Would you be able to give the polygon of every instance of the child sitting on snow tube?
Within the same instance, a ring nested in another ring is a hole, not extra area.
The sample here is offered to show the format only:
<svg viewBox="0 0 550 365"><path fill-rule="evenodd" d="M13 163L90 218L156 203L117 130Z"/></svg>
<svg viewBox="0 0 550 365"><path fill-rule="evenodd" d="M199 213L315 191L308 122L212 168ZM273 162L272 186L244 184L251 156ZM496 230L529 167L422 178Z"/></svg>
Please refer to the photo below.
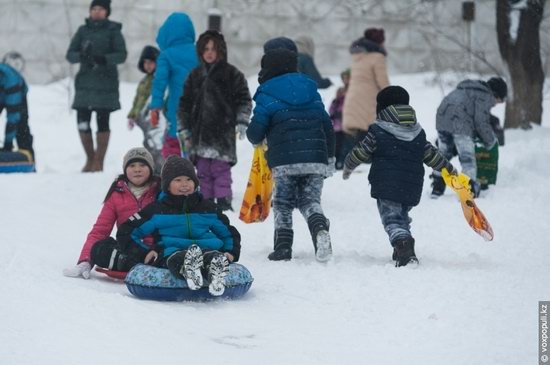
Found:
<svg viewBox="0 0 550 365"><path fill-rule="evenodd" d="M123 161L123 174L119 175L109 188L100 213L82 248L81 253L76 266L68 268L63 271L64 276L89 278L92 265L92 256L99 257L100 264L105 251L110 256L117 243L110 235L114 225L119 226L135 213L155 201L160 189L160 180L158 176L153 175L154 163L152 155L143 147L131 148L125 155ZM114 268L109 266L109 257L106 258L107 264L101 266L119 271L127 271L139 261L127 264L123 267ZM149 236L142 241L147 245L152 245L153 237Z"/></svg>
<svg viewBox="0 0 550 365"><path fill-rule="evenodd" d="M188 288L192 290L199 290L204 284L203 275L207 276L211 296L222 296L225 289L225 278L228 272L229 263L238 261L240 254L240 235L236 228L230 225L229 220L213 202L204 198L198 190L199 182L193 165L189 160L176 156L169 156L162 169L161 176L162 194L158 201L135 214L118 229L117 238L119 246L134 252L136 248L141 250L142 262L160 267L166 267L175 277L186 280ZM143 242L143 238L153 233L157 239L153 249ZM110 260L119 260L115 255L108 255Z"/></svg>

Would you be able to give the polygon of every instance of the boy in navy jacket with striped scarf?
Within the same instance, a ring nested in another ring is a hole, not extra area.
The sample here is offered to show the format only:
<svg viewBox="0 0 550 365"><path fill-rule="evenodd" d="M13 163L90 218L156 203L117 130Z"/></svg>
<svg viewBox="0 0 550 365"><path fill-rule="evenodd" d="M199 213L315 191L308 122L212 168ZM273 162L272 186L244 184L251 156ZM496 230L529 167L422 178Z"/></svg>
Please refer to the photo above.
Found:
<svg viewBox="0 0 550 365"><path fill-rule="evenodd" d="M354 169L361 163L372 163L368 178L371 185L371 197L375 198L384 228L394 249L393 257L397 267L418 263L414 249L415 241L410 232L410 224L409 211L420 202L424 176L423 163L438 171L445 167L451 173L456 174L456 170L437 148L427 141L423 128L417 123L414 109L409 105L409 95L405 89L399 86L388 86L377 94L377 119L369 128L365 138L357 144L346 157L343 177L346 181Z"/></svg>

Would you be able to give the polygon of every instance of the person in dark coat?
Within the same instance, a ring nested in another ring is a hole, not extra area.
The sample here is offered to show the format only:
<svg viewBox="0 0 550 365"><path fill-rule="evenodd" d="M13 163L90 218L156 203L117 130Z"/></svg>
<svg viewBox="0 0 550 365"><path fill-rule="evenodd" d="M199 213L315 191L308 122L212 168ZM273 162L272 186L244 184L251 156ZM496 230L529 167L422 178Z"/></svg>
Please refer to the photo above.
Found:
<svg viewBox="0 0 550 365"><path fill-rule="evenodd" d="M266 138L268 147L266 154L267 162L272 171L275 184L275 190L273 198L273 209L275 218L274 251L267 256L269 260L290 260L292 256L293 235L292 212L296 206L307 221L318 261L327 261L333 256L329 232L329 223L324 214L320 203L324 179L334 172L334 133L331 121L326 111L314 81L303 74L297 72L297 53L286 48L276 48L266 52L262 58L259 79L260 85L254 97L256 103L252 119L247 132L247 137L252 144L260 144Z"/></svg>
<svg viewBox="0 0 550 365"><path fill-rule="evenodd" d="M371 188L371 197L375 198L383 225L394 251L393 257L397 267L418 263L414 248L415 241L410 232L410 224L409 211L420 202L424 176L423 163L439 171L445 167L451 174L456 174L454 167L426 138L423 128L417 123L414 109L409 104L409 95L405 89L399 86L389 86L377 93L376 104L377 119L369 128L364 139L357 144L346 158L342 179L347 180L354 169L361 163L372 163L368 177Z"/></svg>
<svg viewBox="0 0 550 365"><path fill-rule="evenodd" d="M315 49L313 39L308 36L301 36L296 39L295 43L298 49L298 71L307 75L311 78L316 82L319 89L326 89L332 85L332 81L328 78L323 78L317 68L314 61L314 53Z"/></svg>
<svg viewBox="0 0 550 365"><path fill-rule="evenodd" d="M71 63L80 63L80 68L75 78L75 95L72 107L77 110L77 122L81 140L87 158L82 172L103 171L103 164L110 136L109 120L111 112L120 109L119 96L119 83L117 65L126 61L127 53L124 39L121 32L122 24L107 19L110 14L110 0L93 0L90 6L90 17L85 20L85 24L79 27L72 39L65 58ZM95 112L97 121L96 148L94 146L90 125L92 112Z"/></svg>
<svg viewBox="0 0 550 365"><path fill-rule="evenodd" d="M13 141L17 142L18 149L29 151L34 162L33 138L28 123L28 115L27 96L28 88L24 79L20 73L11 66L5 63L0 63L0 114L5 107L7 114L7 122L5 128L4 143L1 151L10 152L14 149Z"/></svg>
<svg viewBox="0 0 550 365"><path fill-rule="evenodd" d="M182 141L196 166L201 185L201 192L206 199L215 199L222 210L231 210L232 190L231 167L237 163L236 144L236 134L243 140L249 122L252 102L246 79L236 67L227 62L227 47L223 35L217 31L209 30L200 35L196 45L201 64L191 72L186 80L178 111Z"/></svg>
<svg viewBox="0 0 550 365"><path fill-rule="evenodd" d="M438 108L436 118L436 127L438 134L438 145L443 154L449 160L457 152L463 173L469 176L472 191L475 197L479 195L481 188L480 183L477 179L477 168L474 139L478 137L486 149L490 150L497 145L498 141L492 126L490 110L494 106L505 101L507 94L507 84L502 78L494 77L485 82L481 80L465 80L459 83L456 89L444 98ZM436 170L433 175L433 184L432 197L436 198L444 194L445 185L440 174Z"/></svg>

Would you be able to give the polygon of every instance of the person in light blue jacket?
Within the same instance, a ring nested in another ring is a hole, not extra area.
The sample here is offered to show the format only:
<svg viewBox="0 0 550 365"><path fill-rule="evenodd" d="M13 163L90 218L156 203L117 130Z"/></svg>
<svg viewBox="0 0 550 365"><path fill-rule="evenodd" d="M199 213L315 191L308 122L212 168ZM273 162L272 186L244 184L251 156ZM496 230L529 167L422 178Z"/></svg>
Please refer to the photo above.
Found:
<svg viewBox="0 0 550 365"><path fill-rule="evenodd" d="M186 13L171 13L160 28L156 40L161 52L157 60L157 67L152 85L150 110L152 110L152 122L158 121L158 112L164 108L168 122L162 154L165 158L170 155L180 155L180 149L177 134L178 130L176 113L178 108L179 100L183 91L183 86L190 71L199 65L195 47L195 32L193 24L190 18ZM165 92L168 87L168 99L165 107L164 100Z"/></svg>

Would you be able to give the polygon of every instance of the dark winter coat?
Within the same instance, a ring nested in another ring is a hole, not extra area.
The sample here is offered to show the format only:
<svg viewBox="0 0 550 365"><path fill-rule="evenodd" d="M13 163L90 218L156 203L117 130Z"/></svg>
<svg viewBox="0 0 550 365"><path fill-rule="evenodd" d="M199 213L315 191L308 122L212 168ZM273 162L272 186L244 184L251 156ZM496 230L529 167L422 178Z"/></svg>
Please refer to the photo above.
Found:
<svg viewBox="0 0 550 365"><path fill-rule="evenodd" d="M439 171L445 166L449 171L454 170L452 166L431 143L427 141L425 133L421 126L417 123L414 109L407 105L392 105L381 112L378 119L370 126L365 139L355 146L346 159L345 164L346 170L352 170L361 163L372 163L368 177L371 185L371 194L372 198L389 200L400 203L406 206L416 206L420 200L423 186L424 172L423 163Z"/></svg>
<svg viewBox="0 0 550 365"><path fill-rule="evenodd" d="M325 89L331 86L333 84L329 78L323 78L317 68L312 57L310 55L303 53L298 53L298 71L307 75L311 78L316 82L319 89Z"/></svg>
<svg viewBox="0 0 550 365"><path fill-rule="evenodd" d="M464 80L458 84L457 88L454 90L443 99L437 111L436 120L436 128L438 132L447 132L453 134L465 135L474 138L478 135L488 149L492 148L497 141L495 134L491 125L491 118L490 110L495 104L495 99L492 92L487 83L477 80Z"/></svg>
<svg viewBox="0 0 550 365"><path fill-rule="evenodd" d="M4 108L6 108L7 116L7 121L5 129L4 146L11 146L16 135L18 126L22 119L26 102L26 97L28 89L26 82L20 74L13 68L6 64L0 63L0 114Z"/></svg>
<svg viewBox="0 0 550 365"><path fill-rule="evenodd" d="M166 20L160 28L157 35L156 40L161 52L157 60L157 66L154 77L151 94L152 99L150 106L151 109L163 109L165 105L164 101L166 89L168 88L168 99L166 103L166 114L168 121L167 133L174 138L177 136L177 114L178 104L183 91L183 87L186 79L190 71L198 65L198 60L195 48L195 32L193 24L188 15L184 13L172 13Z"/></svg>
<svg viewBox="0 0 550 365"><path fill-rule="evenodd" d="M104 109L112 111L120 109L119 96L119 84L117 66L126 60L127 53L124 39L121 32L122 24L105 19L101 20L92 20L88 17L84 25L80 26L70 43L66 58L70 63L82 63L75 79L75 96L72 108L77 109L89 109L93 110ZM81 58L81 53L88 43L91 48L91 55L96 61L86 61ZM100 60L103 55L104 59Z"/></svg>
<svg viewBox="0 0 550 365"><path fill-rule="evenodd" d="M237 262L240 255L240 235L236 228L230 225L229 219L222 213L218 211L216 204L203 198L199 191L187 196L176 196L169 194L162 195L157 202L151 204L144 209L135 214L118 229L117 240L122 249L126 250L136 245L146 252L152 248L141 240L148 235L153 234L156 245L152 249L160 253L160 257L167 257L177 251L184 250L193 244L197 244L202 250L214 250L231 253Z"/></svg>
<svg viewBox="0 0 550 365"><path fill-rule="evenodd" d="M226 61L222 60L212 65L202 64L190 73L185 84L184 91L179 103L178 116L182 128L190 131L194 155L205 158L211 158L225 161L233 165L237 162L235 125L240 124L248 125L252 106L252 102L246 79L238 69Z"/></svg>
<svg viewBox="0 0 550 365"><path fill-rule="evenodd" d="M315 82L308 77L300 73L287 73L267 80L257 89L254 99L256 103L252 119L246 135L252 144L259 144L267 137L268 150L266 156L270 168L286 165L302 164L306 163L328 165L328 157L334 157L334 133L331 120L326 112Z"/></svg>

